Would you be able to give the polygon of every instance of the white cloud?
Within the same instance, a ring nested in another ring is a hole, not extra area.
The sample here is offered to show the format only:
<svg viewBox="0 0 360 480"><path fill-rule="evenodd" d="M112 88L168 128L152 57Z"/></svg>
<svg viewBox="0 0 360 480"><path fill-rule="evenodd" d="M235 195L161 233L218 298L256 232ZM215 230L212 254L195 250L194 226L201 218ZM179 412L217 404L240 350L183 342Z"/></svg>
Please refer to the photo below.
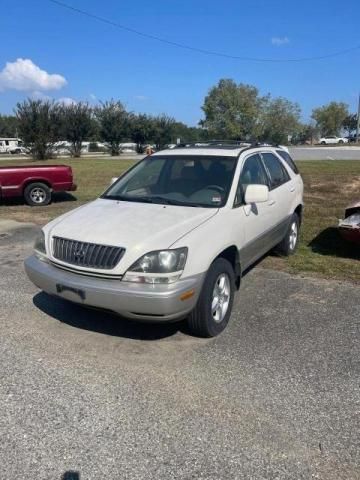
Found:
<svg viewBox="0 0 360 480"><path fill-rule="evenodd" d="M147 96L141 95L138 95L134 96L134 99L140 101L145 101L149 98Z"/></svg>
<svg viewBox="0 0 360 480"><path fill-rule="evenodd" d="M59 90L67 84L66 78L58 74L50 74L40 68L29 59L18 58L15 62L7 62L4 68L0 72L0 91L3 90L9 89L21 91L38 91Z"/></svg>
<svg viewBox="0 0 360 480"><path fill-rule="evenodd" d="M62 97L58 99L57 102L60 103L64 104L65 106L72 105L77 103L77 101L69 97Z"/></svg>
<svg viewBox="0 0 360 480"><path fill-rule="evenodd" d="M286 37L274 37L271 39L271 43L276 46L280 46L285 45L290 43L290 42L289 38L285 36Z"/></svg>
<svg viewBox="0 0 360 480"><path fill-rule="evenodd" d="M33 91L31 95L31 97L35 100L52 100L52 97L49 96L40 91Z"/></svg>
<svg viewBox="0 0 360 480"><path fill-rule="evenodd" d="M89 97L94 101L98 100L97 99L96 95L94 93L90 93Z"/></svg>

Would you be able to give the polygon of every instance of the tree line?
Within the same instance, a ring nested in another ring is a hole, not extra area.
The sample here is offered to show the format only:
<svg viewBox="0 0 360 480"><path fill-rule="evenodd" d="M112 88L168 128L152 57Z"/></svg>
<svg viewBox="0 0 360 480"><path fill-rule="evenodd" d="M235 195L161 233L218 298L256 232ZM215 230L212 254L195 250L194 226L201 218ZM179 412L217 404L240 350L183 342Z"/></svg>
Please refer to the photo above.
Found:
<svg viewBox="0 0 360 480"><path fill-rule="evenodd" d="M133 142L137 144L139 153L145 144L155 144L157 149L161 149L167 144L176 142L177 138L181 138L188 142L198 140L204 133L203 129L190 127L164 114L156 116L128 112L120 101L113 100L105 101L94 107L85 102L67 104L53 101L28 99L16 105L15 116L0 116L0 137L17 137L21 138L25 146L29 148L34 158L42 160L53 157L60 142L65 141L69 143L69 153L76 158L81 156L83 142L103 142L112 156L119 155L122 142Z"/></svg>
<svg viewBox="0 0 360 480"><path fill-rule="evenodd" d="M342 102L331 102L312 111L311 121L307 123L301 122L301 110L298 104L282 97L273 98L269 95L261 96L258 89L254 86L235 82L229 79L222 79L209 92L205 98L202 108L205 118L200 121L198 127L190 127L164 114L156 116L129 112L121 102L113 99L100 103L94 107L85 102L80 102L67 105L54 101L28 99L16 105L15 115L0 116L0 137L20 137L36 159L50 158L56 151L56 145L61 141L69 142L71 156L80 157L83 141L100 141L104 143L111 155L119 155L122 142L135 142L140 152L145 144L155 144L157 149L163 148L166 144L175 143L178 138L185 143L215 139L253 141L264 141L278 144L297 143L312 142L319 135L339 135L341 131L345 131L350 135L355 132L358 116L350 113L348 105Z"/></svg>

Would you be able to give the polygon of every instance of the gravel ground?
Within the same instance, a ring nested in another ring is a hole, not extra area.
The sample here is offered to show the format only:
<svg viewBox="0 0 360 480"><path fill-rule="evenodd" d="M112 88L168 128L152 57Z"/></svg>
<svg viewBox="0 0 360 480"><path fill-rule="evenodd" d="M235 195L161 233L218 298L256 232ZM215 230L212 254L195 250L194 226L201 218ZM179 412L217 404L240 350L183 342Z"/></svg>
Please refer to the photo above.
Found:
<svg viewBox="0 0 360 480"><path fill-rule="evenodd" d="M189 336L181 324L163 326L137 324L102 313L83 309L39 292L26 278L22 266L23 259L30 252L35 230L31 225L19 230L15 224L0 228L0 479L135 479L302 479L345 480L360 478L360 427L359 356L360 288L344 283L305 279L256 267L244 278L229 328L217 339L203 340Z"/></svg>

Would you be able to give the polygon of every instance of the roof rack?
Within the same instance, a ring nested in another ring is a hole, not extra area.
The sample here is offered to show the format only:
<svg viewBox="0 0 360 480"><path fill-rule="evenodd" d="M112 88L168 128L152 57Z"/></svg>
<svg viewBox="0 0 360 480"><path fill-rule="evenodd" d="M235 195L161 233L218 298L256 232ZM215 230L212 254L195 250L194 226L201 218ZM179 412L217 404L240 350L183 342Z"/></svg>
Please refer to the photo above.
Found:
<svg viewBox="0 0 360 480"><path fill-rule="evenodd" d="M271 143L272 142L255 142L251 143L251 145L252 148L259 147L279 147L279 145Z"/></svg>
<svg viewBox="0 0 360 480"><path fill-rule="evenodd" d="M276 144L270 142L248 141L220 140L206 140L208 141L203 141L184 143L179 144L174 148L208 148L231 149L238 149L242 147L245 149L248 149L262 147L269 147L280 148L280 146Z"/></svg>
<svg viewBox="0 0 360 480"><path fill-rule="evenodd" d="M178 144L175 148L210 148L235 149L243 147L249 147L252 143L242 141L224 140L206 140L202 141L185 143Z"/></svg>

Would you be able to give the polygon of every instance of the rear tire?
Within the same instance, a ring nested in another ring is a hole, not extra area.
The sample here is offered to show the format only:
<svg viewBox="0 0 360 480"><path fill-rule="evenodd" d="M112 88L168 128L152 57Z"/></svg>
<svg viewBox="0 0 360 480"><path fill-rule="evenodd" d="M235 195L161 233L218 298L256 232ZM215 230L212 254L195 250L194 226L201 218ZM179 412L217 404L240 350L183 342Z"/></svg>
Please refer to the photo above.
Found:
<svg viewBox="0 0 360 480"><path fill-rule="evenodd" d="M27 186L24 191L24 198L27 204L31 206L44 206L49 204L51 200L51 190L46 184L38 182L40 183L32 183Z"/></svg>
<svg viewBox="0 0 360 480"><path fill-rule="evenodd" d="M344 144L344 141L343 140L339 140L338 144L339 143L340 144Z"/></svg>
<svg viewBox="0 0 360 480"><path fill-rule="evenodd" d="M191 333L197 336L210 338L219 335L226 327L230 318L233 304L235 289L235 277L234 270L230 262L223 258L218 258L212 264L207 273L201 293L195 308L190 314L188 319L188 323Z"/></svg>
<svg viewBox="0 0 360 480"><path fill-rule="evenodd" d="M299 240L300 224L300 220L298 214L294 213L291 218L291 220L285 236L281 243L277 245L276 250L277 253L283 256L288 256L292 255L296 252L298 245Z"/></svg>

